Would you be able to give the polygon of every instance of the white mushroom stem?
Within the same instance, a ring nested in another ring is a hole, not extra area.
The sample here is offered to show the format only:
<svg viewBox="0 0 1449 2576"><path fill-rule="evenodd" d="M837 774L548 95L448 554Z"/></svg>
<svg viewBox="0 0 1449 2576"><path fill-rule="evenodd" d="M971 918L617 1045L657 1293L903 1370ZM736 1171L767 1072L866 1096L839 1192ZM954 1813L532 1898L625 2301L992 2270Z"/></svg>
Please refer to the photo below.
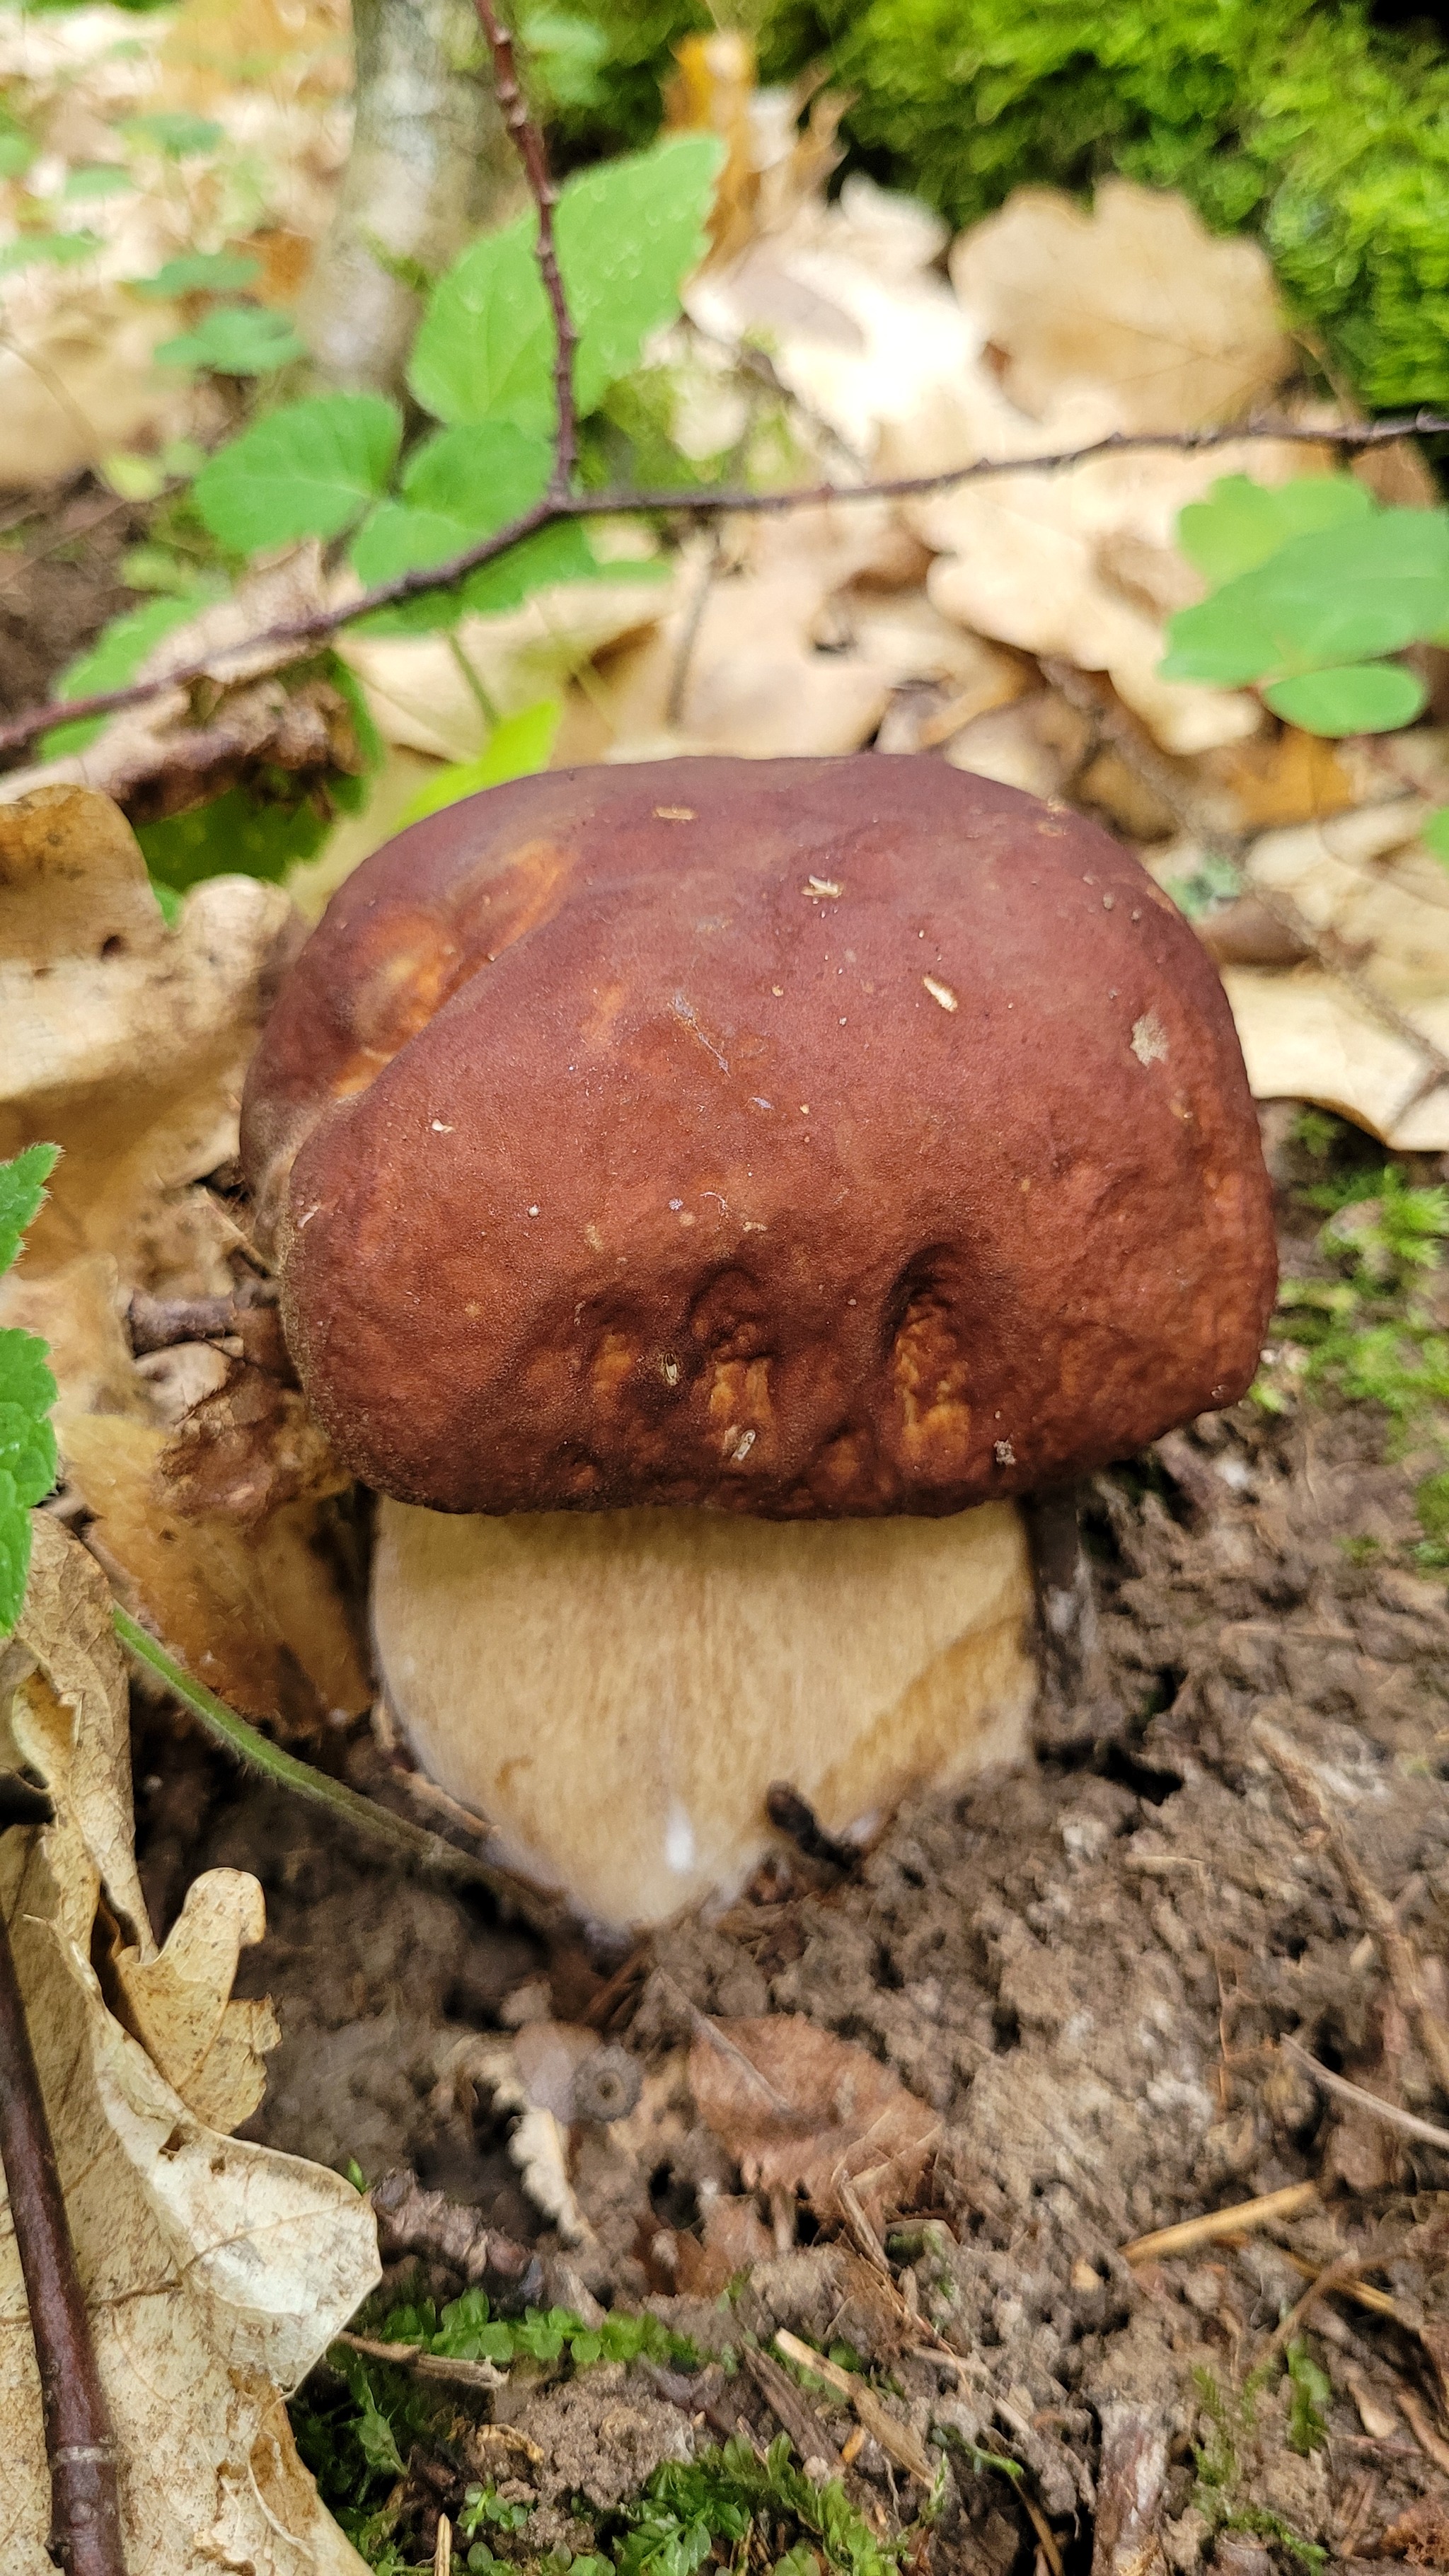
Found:
<svg viewBox="0 0 1449 2576"><path fill-rule="evenodd" d="M378 1522L372 1606L377 1648L388 1700L422 1764L437 1784L489 1821L515 1867L567 1893L583 1914L606 1925L655 1924L708 1895L732 1893L775 1839L765 1807L772 1783L789 1782L833 1838L860 1833L915 1786L953 1786L983 1766L1024 1758L1034 1694L1032 1564L1016 1507L992 1503L953 1517L782 1524L684 1509L457 1518L383 1501Z"/></svg>

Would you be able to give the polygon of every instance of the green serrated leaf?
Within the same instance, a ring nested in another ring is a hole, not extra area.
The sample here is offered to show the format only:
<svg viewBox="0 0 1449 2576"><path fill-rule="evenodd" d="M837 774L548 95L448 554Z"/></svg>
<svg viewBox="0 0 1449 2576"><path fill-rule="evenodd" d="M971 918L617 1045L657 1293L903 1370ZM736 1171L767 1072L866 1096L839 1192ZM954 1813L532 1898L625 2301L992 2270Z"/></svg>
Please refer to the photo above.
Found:
<svg viewBox="0 0 1449 2576"><path fill-rule="evenodd" d="M205 369L236 376L266 375L306 355L305 346L284 316L264 306L221 306L206 314L193 331L161 343L154 353L157 364L195 371Z"/></svg>
<svg viewBox="0 0 1449 2576"><path fill-rule="evenodd" d="M562 702L551 698L498 723L483 753L473 760L444 767L422 787L400 815L394 829L399 830L469 796L518 777L546 769L562 717Z"/></svg>
<svg viewBox="0 0 1449 2576"><path fill-rule="evenodd" d="M182 253L164 263L151 277L129 281L132 291L150 299L169 300L193 293L237 294L254 284L261 274L261 263L253 257L222 251Z"/></svg>
<svg viewBox="0 0 1449 2576"><path fill-rule="evenodd" d="M1168 622L1169 652L1161 667L1163 677L1232 686L1380 657L1434 633L1449 617L1449 512L1384 510L1293 539L1253 570L1229 582L1199 605L1180 612Z"/></svg>
<svg viewBox="0 0 1449 2576"><path fill-rule="evenodd" d="M13 1631L24 1601L31 1551L31 1528L28 1505L21 1503L13 1476L0 1468L0 1639Z"/></svg>
<svg viewBox="0 0 1449 2576"><path fill-rule="evenodd" d="M47 1413L57 1398L56 1382L43 1357L49 1345L26 1333L8 1329L0 1334L0 1466L13 1481L18 1502L27 1507L40 1503L55 1485L57 1472L56 1435ZM31 1403L11 1401L7 1389L23 1377L30 1383ZM16 1353L6 1346L12 1343L28 1345L28 1351Z"/></svg>
<svg viewBox="0 0 1449 2576"><path fill-rule="evenodd" d="M1331 738L1393 730L1411 723L1427 703L1429 692L1421 677L1401 665L1392 663L1363 663L1307 673L1267 686L1263 692L1265 702L1278 717L1315 735Z"/></svg>
<svg viewBox="0 0 1449 2576"><path fill-rule="evenodd" d="M1370 491L1346 475L1300 478L1271 489L1243 475L1233 475L1216 482L1203 501L1187 505L1178 517L1177 540L1183 553L1204 578L1216 586L1256 568L1290 539L1373 514L1375 505Z"/></svg>
<svg viewBox="0 0 1449 2576"><path fill-rule="evenodd" d="M547 485L552 460L547 443L506 422L442 430L415 453L403 477L403 499L380 503L353 543L351 561L360 578L369 585L391 579L403 571L442 563L495 532L540 499ZM365 621L372 632L428 631L455 623L464 612L495 613L517 605L534 590L557 581L597 578L601 570L581 525L563 522L524 541L496 562L471 575L456 592L429 597Z"/></svg>
<svg viewBox="0 0 1449 2576"><path fill-rule="evenodd" d="M153 879L178 891L216 875L244 875L279 883L291 866L315 856L331 827L331 818L306 801L292 805L254 800L243 788L238 788L182 814L137 826L137 836Z"/></svg>
<svg viewBox="0 0 1449 2576"><path fill-rule="evenodd" d="M689 134L575 177L562 189L554 221L559 263L576 331L575 388L580 414L593 410L610 383L636 365L645 337L678 313L680 285L704 253L704 227L723 153L718 137ZM532 214L471 246L440 281L428 304L412 355L408 383L423 406L450 424L506 421L543 438L554 428L552 321L533 255L537 219Z"/></svg>
<svg viewBox="0 0 1449 2576"><path fill-rule="evenodd" d="M54 695L61 699L89 696L128 685L154 647L177 626L196 613L205 597L217 595L211 586L202 582L190 597L160 597L111 621L93 646L68 666L54 684ZM81 750L99 734L106 719L96 718L55 727L44 737L40 752L45 759L66 757Z"/></svg>
<svg viewBox="0 0 1449 2576"><path fill-rule="evenodd" d="M333 538L355 522L386 489L401 441L402 418L394 403L371 393L341 393L286 405L263 418L211 457L196 479L193 498L205 525L229 549L247 555L304 537Z"/></svg>
<svg viewBox="0 0 1449 2576"><path fill-rule="evenodd" d="M216 122L183 109L154 111L132 116L124 121L122 130L129 139L171 158L182 158L215 151L225 138L225 129Z"/></svg>
<svg viewBox="0 0 1449 2576"><path fill-rule="evenodd" d="M46 1185L59 1157L59 1147L48 1143L35 1143L0 1166L0 1275L9 1269L17 1258L22 1236L34 1220L46 1196Z"/></svg>

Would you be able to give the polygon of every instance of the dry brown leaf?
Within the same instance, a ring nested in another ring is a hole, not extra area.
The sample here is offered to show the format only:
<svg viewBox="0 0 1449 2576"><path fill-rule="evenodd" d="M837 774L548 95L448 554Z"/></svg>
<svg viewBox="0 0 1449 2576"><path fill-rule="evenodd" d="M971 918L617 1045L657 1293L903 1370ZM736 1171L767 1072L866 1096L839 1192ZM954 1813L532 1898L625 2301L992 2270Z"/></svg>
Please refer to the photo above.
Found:
<svg viewBox="0 0 1449 2576"><path fill-rule="evenodd" d="M366 2204L339 2176L221 2133L255 2096L255 2046L266 2042L265 2009L228 2000L236 1942L259 1929L260 1890L234 1872L201 1879L167 1948L155 1954L135 1877L129 1830L130 1777L124 1672L99 1569L52 1518L36 1513L30 1590L5 1666L4 1750L47 1780L57 1820L42 1832L12 1830L0 1845L0 1890L22 1984L99 2364L118 2441L124 2542L130 2576L212 2576L219 2566L270 2576L356 2576L361 2563L326 2515L292 2442L281 2391L296 2384L378 2277L374 2224ZM13 2232L0 2226L0 2562L8 2576L47 2576L50 2499L38 2380ZM100 1893L138 1936L123 1956L146 2045L112 2015L92 1963L95 1916Z"/></svg>
<svg viewBox="0 0 1449 2576"><path fill-rule="evenodd" d="M952 766L1047 799L1061 794L1076 774L1089 747L1092 730L1090 720L1050 690L1041 690L974 718L948 740L944 756Z"/></svg>
<svg viewBox="0 0 1449 2576"><path fill-rule="evenodd" d="M1449 1055L1449 883L1436 859L1416 839L1426 809L1423 799L1401 798L1339 814L1320 824L1266 834L1254 844L1245 867L1248 886L1289 902L1312 936L1327 936L1353 964L1357 991L1327 965L1306 964L1286 970L1230 966L1223 974L1255 1096L1308 1099L1340 1112L1399 1150L1444 1151L1449 1145L1449 1083L1424 1092L1428 1061L1407 1035L1374 1013L1376 997L1436 1048Z"/></svg>
<svg viewBox="0 0 1449 2576"><path fill-rule="evenodd" d="M1337 744L1286 726L1274 737L1261 737L1206 756L1204 766L1209 778L1233 800L1232 828L1244 831L1258 831L1320 821L1361 801Z"/></svg>
<svg viewBox="0 0 1449 2576"><path fill-rule="evenodd" d="M369 1703L370 1687L315 1501L287 1504L256 1528L222 1512L189 1518L168 1501L159 1470L171 1438L164 1427L111 1416L72 1414L61 1408L56 1425L67 1479L94 1515L93 1543L138 1615L144 1615L196 1678L251 1716L272 1720L286 1729L310 1730L331 1709L357 1714Z"/></svg>
<svg viewBox="0 0 1449 2576"><path fill-rule="evenodd" d="M176 929L167 932L148 889L142 852L110 800L69 785L0 805L0 1020L7 1036L0 1068L0 1153L11 1155L36 1138L58 1142L65 1153L25 1254L27 1278L91 1251L114 1252L129 1283L147 1284L144 1251L164 1198L234 1153L240 1084L276 975L299 928L281 889L242 876L210 879L186 896ZM37 952L28 944L54 898L54 915Z"/></svg>
<svg viewBox="0 0 1449 2576"><path fill-rule="evenodd" d="M1005 391L1028 414L1045 413L1063 388L1083 381L1114 388L1124 429L1186 429L1239 418L1288 375L1294 362L1269 261L1257 242L1210 235L1185 198L1112 177L1098 187L1091 213L1062 191L1021 188L995 213L958 240L950 257L951 277L963 304L980 320L989 343L1006 353Z"/></svg>
<svg viewBox="0 0 1449 2576"><path fill-rule="evenodd" d="M191 1407L158 1463L158 1488L164 1500L189 1519L221 1513L253 1527L287 1504L321 1501L344 1491L355 1481L341 1466L300 1393L261 1367L242 1361L230 1364L225 1383Z"/></svg>
<svg viewBox="0 0 1449 2576"><path fill-rule="evenodd" d="M698 2023L690 2055L690 2081L699 2115L733 2155L748 2190L804 2195L823 2218L839 2212L838 2177L846 2175L872 2224L910 2202L940 2130L936 2116L867 2051L818 2027L800 2014Z"/></svg>

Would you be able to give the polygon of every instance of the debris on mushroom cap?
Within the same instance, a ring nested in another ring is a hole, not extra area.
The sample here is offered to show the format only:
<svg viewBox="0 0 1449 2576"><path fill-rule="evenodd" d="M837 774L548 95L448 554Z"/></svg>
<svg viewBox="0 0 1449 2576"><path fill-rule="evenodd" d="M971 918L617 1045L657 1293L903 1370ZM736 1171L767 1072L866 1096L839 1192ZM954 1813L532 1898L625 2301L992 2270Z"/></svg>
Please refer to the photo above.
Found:
<svg viewBox="0 0 1449 2576"><path fill-rule="evenodd" d="M1275 1275L1268 1188L1235 1034L1215 973L1187 924L1129 854L1080 816L932 761L867 756L805 761L704 760L544 774L431 815L378 853L343 887L288 979L247 1083L242 1152L280 1247L287 1335L311 1402L343 1459L385 1494L457 1513L691 1503L777 1518L953 1512L1088 1471L1246 1389L1269 1314Z"/></svg>

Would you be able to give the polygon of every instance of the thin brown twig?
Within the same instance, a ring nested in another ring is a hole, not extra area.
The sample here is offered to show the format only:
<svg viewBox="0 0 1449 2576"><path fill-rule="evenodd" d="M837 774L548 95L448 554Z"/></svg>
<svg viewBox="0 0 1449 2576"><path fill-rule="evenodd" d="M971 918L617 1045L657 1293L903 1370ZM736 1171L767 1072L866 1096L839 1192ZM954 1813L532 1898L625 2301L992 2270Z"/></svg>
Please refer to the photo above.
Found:
<svg viewBox="0 0 1449 2576"><path fill-rule="evenodd" d="M0 2148L14 2237L22 2271L40 2380L52 2501L50 2551L71 2576L125 2576L114 2436L98 2367L68 2219L7 1925L0 1913Z"/></svg>
<svg viewBox="0 0 1449 2576"><path fill-rule="evenodd" d="M1300 2331L1311 2309L1325 2294L1353 2286L1363 2268L1374 2259L1371 2255L1345 2255L1337 2258L1313 2275L1304 2291L1275 2329L1254 2369L1265 2369L1286 2351Z"/></svg>
<svg viewBox="0 0 1449 2576"><path fill-rule="evenodd" d="M541 131L528 112L517 75L511 33L500 24L491 0L475 0L475 8L493 59L496 94L505 126L519 155L538 216L536 259L553 321L556 412L554 460L548 496L561 499L569 494L577 459L577 433L574 368L577 337L558 264L553 221L557 198Z"/></svg>
<svg viewBox="0 0 1449 2576"><path fill-rule="evenodd" d="M1189 2251L1199 2245L1233 2235L1252 2232L1265 2225L1288 2218L1315 2204L1320 2196L1318 2183L1306 2182L1285 2187L1265 2195L1156 2230L1119 2248L1122 2259L1133 2264Z"/></svg>
<svg viewBox="0 0 1449 2576"><path fill-rule="evenodd" d="M632 515L709 521L724 515L768 515L834 503L923 498L975 481L1022 473L1054 473L1128 454L1168 451L1203 453L1245 439L1267 439L1360 452L1412 434L1449 434L1449 419L1423 414L1341 430L1271 420L1190 432L1113 433L1084 447L1026 458L985 458L930 474L851 484L824 483L770 491L721 486L710 492L662 490L549 493L504 527L432 568L416 567L333 605L281 623L214 650L203 660L118 689L30 708L0 725L0 755L22 749L53 726L109 715L216 677L231 659L315 645L365 617L459 585L472 573L493 563L527 538L555 524Z"/></svg>
<svg viewBox="0 0 1449 2576"><path fill-rule="evenodd" d="M1280 2045L1302 2066L1325 2092L1350 2104L1407 2137L1449 2153L1449 2131L1423 2119L1392 2102L1379 2097L1330 2070L1291 2036L1285 2036Z"/></svg>
<svg viewBox="0 0 1449 2576"><path fill-rule="evenodd" d="M506 2385L506 2374L490 2363L431 2354L421 2345L364 2337L345 2331L335 2336L332 2341L369 2359L380 2361L433 2381L465 2388L474 2392L490 2390Z"/></svg>

